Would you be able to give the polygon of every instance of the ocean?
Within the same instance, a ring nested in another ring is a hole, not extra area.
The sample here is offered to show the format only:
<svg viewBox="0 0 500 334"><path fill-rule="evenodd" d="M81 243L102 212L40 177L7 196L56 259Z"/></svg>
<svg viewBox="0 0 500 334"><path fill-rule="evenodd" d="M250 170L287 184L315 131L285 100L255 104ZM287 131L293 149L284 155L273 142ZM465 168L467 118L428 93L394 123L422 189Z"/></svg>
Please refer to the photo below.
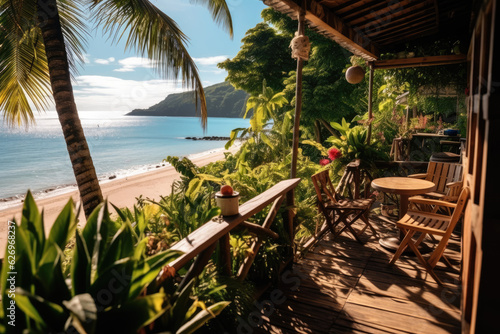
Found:
<svg viewBox="0 0 500 334"><path fill-rule="evenodd" d="M195 117L165 117L125 116L123 112L92 112L79 112L99 180L108 180L111 175L120 178L154 169L163 164L162 160L168 156L190 157L209 153L223 148L227 141L190 140L185 137L223 136L228 137L232 129L239 127L249 127L249 119L221 118L209 118L206 132L202 131L200 119ZM0 119L0 209L6 208L23 197L29 188L38 197L49 196L75 189L76 182L74 177L61 128L55 112L49 112L37 117L36 125L26 128L8 127Z"/></svg>

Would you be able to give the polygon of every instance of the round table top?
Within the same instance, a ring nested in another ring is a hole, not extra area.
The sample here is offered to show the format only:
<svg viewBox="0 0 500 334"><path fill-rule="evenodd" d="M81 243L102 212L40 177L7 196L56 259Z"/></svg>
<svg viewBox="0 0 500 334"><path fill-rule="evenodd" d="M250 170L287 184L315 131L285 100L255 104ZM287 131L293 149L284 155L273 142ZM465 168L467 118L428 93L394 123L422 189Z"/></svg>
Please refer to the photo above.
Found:
<svg viewBox="0 0 500 334"><path fill-rule="evenodd" d="M434 190L436 186L434 183L426 180L412 178L406 177L386 177L382 178L378 178L373 180L371 184L373 188L385 192L411 196L426 193Z"/></svg>

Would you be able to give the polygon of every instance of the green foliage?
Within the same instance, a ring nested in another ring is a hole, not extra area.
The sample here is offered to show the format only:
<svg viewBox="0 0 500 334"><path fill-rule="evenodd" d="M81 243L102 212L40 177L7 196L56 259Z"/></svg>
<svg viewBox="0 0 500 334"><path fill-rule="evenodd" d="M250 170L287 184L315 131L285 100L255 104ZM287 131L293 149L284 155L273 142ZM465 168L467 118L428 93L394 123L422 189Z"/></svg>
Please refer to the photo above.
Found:
<svg viewBox="0 0 500 334"><path fill-rule="evenodd" d="M226 81L230 82L235 88L244 90L252 95L257 95L261 92L262 82L265 80L270 88L276 91L280 91L284 88L282 80L288 72L294 69L296 62L291 58L289 49L290 37L279 32L265 23L259 23L253 28L248 30L245 36L242 40L242 45L237 55L233 58L218 64L219 68L224 69L229 72Z"/></svg>
<svg viewBox="0 0 500 334"><path fill-rule="evenodd" d="M62 267L63 251L70 238L75 232L77 221L71 199L53 224L48 237L44 233L43 217L39 212L31 194L27 193L21 224L15 223L15 270L21 274L17 276L15 293L16 307L16 328L30 328L32 333L42 333L67 330L72 327L78 330L84 328L87 333L97 333L112 330L123 332L134 332L152 322L167 309L163 304L166 296L161 291L148 295L140 294L156 276L164 265L177 257L179 253L172 251L166 251L147 258L144 254L145 240L139 238L144 232L145 224L137 223L133 226L128 219L120 224L111 219L106 204L100 205L91 215L82 231L76 231L76 243L73 251L68 285ZM10 299L10 291L6 289L9 267L2 266L2 290L3 310ZM130 312L134 313L134 317L123 317ZM6 326L7 333L14 327ZM2 321L5 325L8 319L3 317ZM123 319L116 323L117 316Z"/></svg>
<svg viewBox="0 0 500 334"><path fill-rule="evenodd" d="M191 333L218 314L227 306L228 302L221 301L209 306L191 299L192 288L180 292L175 289L159 290L155 280L163 267L177 257L180 253L170 250L159 252L152 256L145 256L146 244L148 240L145 236L148 216L144 209L135 206L133 214L130 210L117 210L122 222L111 219L107 203L100 204L88 219L82 231L76 230L77 220L71 198L56 220L47 238L44 232L43 216L39 212L32 196L28 191L23 209L21 224L14 222L11 229L13 233L5 253L12 256L13 269L4 264L1 275L2 299L1 324L6 333L15 333L26 328L32 333L60 332L73 330L80 333L106 333L110 332L135 333L140 329L155 322L155 333L163 328L174 329L179 333ZM64 250L73 234L75 239L70 268L68 276L63 270ZM16 327L8 325L9 319L5 314L12 297L15 301ZM9 273L12 269L17 271L15 292L8 283Z"/></svg>

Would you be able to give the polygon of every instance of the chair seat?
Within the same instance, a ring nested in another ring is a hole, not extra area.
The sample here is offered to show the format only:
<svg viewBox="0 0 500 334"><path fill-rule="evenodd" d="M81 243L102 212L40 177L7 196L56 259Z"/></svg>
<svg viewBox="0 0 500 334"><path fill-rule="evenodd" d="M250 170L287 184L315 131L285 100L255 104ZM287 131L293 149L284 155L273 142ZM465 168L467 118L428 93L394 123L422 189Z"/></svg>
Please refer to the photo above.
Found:
<svg viewBox="0 0 500 334"><path fill-rule="evenodd" d="M397 222L397 226L404 229L406 228L410 228L417 231L430 233L438 235L444 235L447 229L450 222L450 217L448 216L433 213L429 213L420 211L408 211L406 215L399 221Z"/></svg>
<svg viewBox="0 0 500 334"><path fill-rule="evenodd" d="M339 201L335 203L331 203L331 202L326 205L326 209L344 209L361 210L365 210L369 208L370 208L374 201L374 199L356 199L352 200L348 199L344 199Z"/></svg>
<svg viewBox="0 0 500 334"><path fill-rule="evenodd" d="M461 155L450 152L436 152L438 153L433 153L431 156L430 161L435 162L446 162L450 163L459 162L460 160L460 156Z"/></svg>

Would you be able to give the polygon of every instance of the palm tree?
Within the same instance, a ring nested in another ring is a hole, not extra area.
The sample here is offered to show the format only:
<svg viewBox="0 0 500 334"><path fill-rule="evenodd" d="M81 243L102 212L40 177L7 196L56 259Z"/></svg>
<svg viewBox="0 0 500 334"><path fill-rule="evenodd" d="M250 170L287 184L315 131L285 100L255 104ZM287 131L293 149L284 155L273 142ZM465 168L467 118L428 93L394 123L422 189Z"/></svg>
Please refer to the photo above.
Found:
<svg viewBox="0 0 500 334"><path fill-rule="evenodd" d="M85 25L82 20L89 13L96 24L101 26L115 43L126 37L126 49L135 49L142 55L154 61L157 71L166 77L178 78L180 73L184 86L193 88L196 108L200 105L202 125L205 129L207 116L205 96L195 63L188 53L185 46L187 38L172 19L147 0L0 0L0 108L7 123L14 125L28 124L33 122L34 116L31 105L40 110L46 107L52 94L61 125L80 194L82 204L87 217L103 199L95 170L76 107L71 81L71 75L79 61L83 61L85 34ZM206 5L209 9L214 20L228 30L232 38L232 20L225 0L195 0L196 3Z"/></svg>

